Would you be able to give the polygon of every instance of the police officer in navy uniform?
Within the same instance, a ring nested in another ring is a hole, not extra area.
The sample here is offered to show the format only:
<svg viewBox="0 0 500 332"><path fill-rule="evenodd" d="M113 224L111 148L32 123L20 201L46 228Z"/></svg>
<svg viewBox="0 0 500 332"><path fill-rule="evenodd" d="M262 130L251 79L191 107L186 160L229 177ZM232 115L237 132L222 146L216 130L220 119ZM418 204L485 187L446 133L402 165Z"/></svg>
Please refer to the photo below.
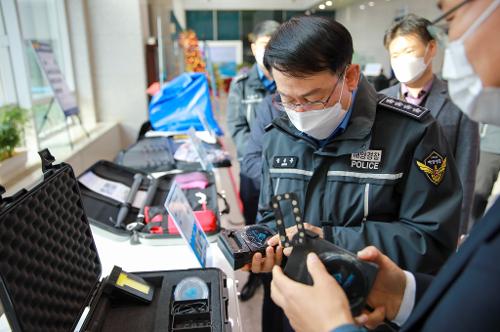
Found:
<svg viewBox="0 0 500 332"><path fill-rule="evenodd" d="M258 24L250 36L252 52L255 58L256 62L251 68L248 73L242 74L234 78L229 91L227 109L227 125L232 139L236 146L238 160L241 161L245 152L245 146L250 134L250 130L255 120L255 110L265 96L275 92L275 84L271 76L263 64L264 51L268 41L275 30L279 27L279 23L275 21L269 20Z"/></svg>
<svg viewBox="0 0 500 332"><path fill-rule="evenodd" d="M255 110L262 101L264 97L275 92L275 84L271 76L263 64L264 49L272 34L278 27L279 23L272 21L264 21L257 25L250 37L252 42L251 47L253 53L256 61L248 73L236 77L231 85L228 98L227 113L227 125L232 139L236 146L238 159L241 163L245 152L246 145L250 136L250 131L256 119L256 114ZM256 219L258 195L254 189L246 176L240 177L240 193L244 206L244 216L246 224L254 224Z"/></svg>
<svg viewBox="0 0 500 332"><path fill-rule="evenodd" d="M259 205L262 221L272 227L276 224L270 205L272 195L294 192L298 195L303 216L309 229L340 246L355 252L370 244L378 247L401 266L410 271L436 273L456 248L462 193L460 181L452 153L440 128L427 109L376 93L364 77L360 76L359 65L351 64L353 51L351 35L341 24L329 18L306 16L292 19L278 29L266 47L265 64L272 73L277 85L275 104L283 113L268 129L263 138L263 174ZM279 241L277 235L270 240L264 257L259 253L255 254L250 268L256 273L269 271L282 260L283 251L282 247L273 248ZM285 222L291 236L296 231L295 222L289 218Z"/></svg>
<svg viewBox="0 0 500 332"><path fill-rule="evenodd" d="M250 131L256 119L256 114L255 110L262 101L265 96L275 92L275 84L271 76L263 64L264 49L272 34L278 27L279 23L269 20L260 23L255 27L253 32L250 36L252 52L256 61L248 73L236 77L231 85L228 98L227 111L227 128L236 147L238 160L240 162L242 161L246 145L250 135ZM242 172L240 172L240 197L243 204L245 224L254 224L256 218L259 193L259 189L251 178ZM260 284L260 279L256 276L251 274L247 283L243 286L240 298L244 301L251 298Z"/></svg>
<svg viewBox="0 0 500 332"><path fill-rule="evenodd" d="M384 320L396 321L403 331L451 331L458 332L481 331L499 331L500 317L497 313L500 306L500 271L497 258L500 251L500 199L497 199L484 218L475 225L467 239L450 258L435 277L423 274L412 274L399 268L376 248L370 246L357 254L359 258L377 263L379 267L378 276L368 298L369 305L373 309L354 319L351 315L348 301L342 289L313 253L307 258L307 267L314 280L314 286L305 286L286 277L278 266L273 269L273 299L284 309L294 328L298 331L362 332L367 331L353 324L354 322L372 329ZM500 30L500 0L438 0L438 6L445 13L435 20L430 30L437 38L447 35L442 30L442 23L446 20L449 39L446 49L443 66L443 76L447 81L451 100L473 121L500 126L500 45L496 32Z"/></svg>

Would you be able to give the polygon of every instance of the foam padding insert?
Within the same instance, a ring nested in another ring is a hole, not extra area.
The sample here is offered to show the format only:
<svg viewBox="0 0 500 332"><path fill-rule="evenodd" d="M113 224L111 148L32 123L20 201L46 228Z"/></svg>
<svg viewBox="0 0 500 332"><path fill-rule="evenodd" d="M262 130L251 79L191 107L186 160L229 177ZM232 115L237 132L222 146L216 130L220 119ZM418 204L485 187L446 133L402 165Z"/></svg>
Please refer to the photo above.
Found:
<svg viewBox="0 0 500 332"><path fill-rule="evenodd" d="M3 208L0 214L0 272L11 301L20 326L23 331L69 331L77 321L86 303L90 298L101 273L101 268L90 227L85 215L77 181L70 166L64 165L46 174L44 182L34 188L27 194Z"/></svg>
<svg viewBox="0 0 500 332"><path fill-rule="evenodd" d="M127 302L122 300L110 299L104 294L96 300L96 311L89 319L87 329L92 326L96 330L103 332L111 332L118 331L123 332L152 331L156 332L171 331L172 324L170 314L175 287L183 278L195 276L204 280L210 289L209 294L211 325L210 332L222 332L228 330L227 317L227 303L225 299L225 277L220 270L212 268L199 269L168 271L144 272L134 273L143 278L155 287L155 293L152 303L146 305L135 300ZM196 329L187 329L186 331L200 331Z"/></svg>

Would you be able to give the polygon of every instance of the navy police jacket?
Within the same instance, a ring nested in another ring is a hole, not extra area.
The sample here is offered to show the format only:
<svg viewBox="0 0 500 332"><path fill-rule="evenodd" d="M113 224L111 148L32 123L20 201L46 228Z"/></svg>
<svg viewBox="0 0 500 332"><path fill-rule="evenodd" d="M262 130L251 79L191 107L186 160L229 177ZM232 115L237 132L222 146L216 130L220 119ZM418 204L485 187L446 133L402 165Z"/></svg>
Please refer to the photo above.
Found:
<svg viewBox="0 0 500 332"><path fill-rule="evenodd" d="M245 151L245 147L250 136L251 129L256 119L256 115L255 110L262 101L264 97L270 94L266 89L259 78L257 64L254 64L248 74L244 74L236 77L231 84L227 104L227 128L236 147L238 160L242 161Z"/></svg>
<svg viewBox="0 0 500 332"><path fill-rule="evenodd" d="M462 197L462 189L452 152L439 126L427 109L376 93L363 77L359 84L349 124L344 132L322 147L299 132L291 123L285 114L275 120L263 137L262 182L259 205L260 222L275 227L274 216L270 207L271 196L291 192L297 193L305 222L319 226L326 222L332 225L333 243L355 252L369 245L375 245L403 268L412 271L436 273L456 247ZM291 212L284 206L286 227L294 225Z"/></svg>
<svg viewBox="0 0 500 332"><path fill-rule="evenodd" d="M479 159L479 131L478 124L467 117L450 99L448 94L447 83L434 76L434 80L431 89L421 105L429 109L430 112L443 129L444 134L452 150L460 176L463 189L463 196L461 218L461 225L460 234L467 234L471 207L473 200L476 175L476 171ZM382 93L394 98L403 99L401 95L401 84L399 83L394 86L382 91Z"/></svg>

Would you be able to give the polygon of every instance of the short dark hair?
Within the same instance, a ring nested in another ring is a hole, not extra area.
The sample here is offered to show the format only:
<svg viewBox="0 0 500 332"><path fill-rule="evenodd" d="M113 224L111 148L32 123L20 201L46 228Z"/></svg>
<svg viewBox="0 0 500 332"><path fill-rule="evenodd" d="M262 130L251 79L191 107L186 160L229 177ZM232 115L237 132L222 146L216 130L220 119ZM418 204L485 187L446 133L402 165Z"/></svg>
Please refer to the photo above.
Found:
<svg viewBox="0 0 500 332"><path fill-rule="evenodd" d="M352 37L346 28L332 18L315 16L300 16L291 19L280 26L278 30L274 33L266 47L264 58L264 64L270 73L272 68L291 76L302 77L327 70L339 75L352 60L353 52Z"/></svg>
<svg viewBox="0 0 500 332"><path fill-rule="evenodd" d="M384 36L384 46L388 49L391 42L397 37L401 36L414 35L418 37L425 44L427 44L434 39L430 33L428 32L427 27L432 24L430 21L422 17L420 17L414 14L408 14L398 21L394 22L389 28L386 32Z"/></svg>
<svg viewBox="0 0 500 332"><path fill-rule="evenodd" d="M255 26L252 32L249 36L249 39L251 43L255 42L258 38L263 37L270 37L279 27L280 25L281 24L273 20L267 20L259 23Z"/></svg>

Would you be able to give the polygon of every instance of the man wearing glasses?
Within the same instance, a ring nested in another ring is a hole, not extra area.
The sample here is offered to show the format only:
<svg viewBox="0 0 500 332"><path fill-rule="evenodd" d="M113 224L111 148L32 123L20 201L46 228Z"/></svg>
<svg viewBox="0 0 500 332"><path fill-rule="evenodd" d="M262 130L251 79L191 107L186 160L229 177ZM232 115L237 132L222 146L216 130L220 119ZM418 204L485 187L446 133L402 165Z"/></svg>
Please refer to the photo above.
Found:
<svg viewBox="0 0 500 332"><path fill-rule="evenodd" d="M485 217L473 228L471 234L435 277L405 272L376 248L370 246L357 253L361 259L376 262L379 266L379 273L367 302L374 310L363 314L355 319L351 316L347 300L342 290L315 255L309 254L307 264L314 281L314 286L307 286L296 283L285 276L279 267L273 269L272 298L281 306L297 331L357 332L363 329L354 326L354 322L373 328L385 320L396 320L402 331L497 331L500 325L500 316L496 313L500 305L499 289L500 271L496 257L500 252L500 200L497 200ZM497 33L500 29L500 0L473 0L463 1L443 0L438 3L445 14L433 23L434 27L429 31L438 37L436 24L444 19L449 23L449 42L446 47L443 76L447 79L451 100L474 121L500 125L500 45Z"/></svg>
<svg viewBox="0 0 500 332"><path fill-rule="evenodd" d="M274 227L275 221L270 205L272 196L294 191L299 198L304 219L308 228L338 245L354 252L368 245L376 245L407 270L431 273L436 273L456 247L460 207L462 195L460 182L452 154L439 127L427 109L376 93L365 78L361 77L359 65L351 64L353 51L351 35L340 23L326 18L310 16L290 19L277 30L266 47L264 63L275 79L278 92L274 99L275 107L282 111L282 116L274 120L263 137L262 182L259 205L262 222ZM254 272L268 272L282 257L281 248L268 247L265 256L255 254L250 268ZM293 220L284 220L291 234L295 229ZM279 244L277 235L269 241L270 246ZM293 216L285 210L285 216Z"/></svg>

